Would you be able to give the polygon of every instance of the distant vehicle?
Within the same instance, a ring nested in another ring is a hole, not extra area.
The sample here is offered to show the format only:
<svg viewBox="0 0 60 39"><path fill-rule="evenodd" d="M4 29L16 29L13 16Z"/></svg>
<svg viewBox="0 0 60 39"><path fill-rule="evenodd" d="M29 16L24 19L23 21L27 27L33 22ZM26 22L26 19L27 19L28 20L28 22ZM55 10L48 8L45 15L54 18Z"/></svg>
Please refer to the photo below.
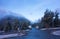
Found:
<svg viewBox="0 0 60 39"><path fill-rule="evenodd" d="M27 27L30 29L32 29L32 26L30 25Z"/></svg>
<svg viewBox="0 0 60 39"><path fill-rule="evenodd" d="M39 29L39 26L34 27L37 29Z"/></svg>

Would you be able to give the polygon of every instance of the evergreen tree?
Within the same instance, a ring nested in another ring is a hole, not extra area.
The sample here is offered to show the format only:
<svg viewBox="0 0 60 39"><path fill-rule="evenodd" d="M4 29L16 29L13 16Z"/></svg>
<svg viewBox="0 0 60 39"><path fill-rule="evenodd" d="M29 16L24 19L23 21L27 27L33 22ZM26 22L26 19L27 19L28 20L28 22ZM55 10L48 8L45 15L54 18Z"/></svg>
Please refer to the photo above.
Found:
<svg viewBox="0 0 60 39"><path fill-rule="evenodd" d="M54 25L56 27L57 27L59 22L59 18L58 17L59 14L56 10L55 14Z"/></svg>
<svg viewBox="0 0 60 39"><path fill-rule="evenodd" d="M44 16L42 20L44 26L48 27L52 27L53 19L54 15L54 11L53 13L50 9L50 12L48 9L44 12Z"/></svg>

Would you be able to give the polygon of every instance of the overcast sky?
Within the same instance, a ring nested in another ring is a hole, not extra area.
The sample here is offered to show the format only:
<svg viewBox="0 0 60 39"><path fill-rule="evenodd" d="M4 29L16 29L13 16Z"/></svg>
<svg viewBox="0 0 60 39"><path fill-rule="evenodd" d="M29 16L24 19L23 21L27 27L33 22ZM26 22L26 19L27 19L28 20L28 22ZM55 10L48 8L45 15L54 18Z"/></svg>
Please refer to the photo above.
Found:
<svg viewBox="0 0 60 39"><path fill-rule="evenodd" d="M53 10L53 11L60 8L60 0L0 0L0 9L3 8L3 9L11 11L16 13L19 14L23 15L23 16L32 21L34 21L41 18L44 14L44 11L47 9Z"/></svg>

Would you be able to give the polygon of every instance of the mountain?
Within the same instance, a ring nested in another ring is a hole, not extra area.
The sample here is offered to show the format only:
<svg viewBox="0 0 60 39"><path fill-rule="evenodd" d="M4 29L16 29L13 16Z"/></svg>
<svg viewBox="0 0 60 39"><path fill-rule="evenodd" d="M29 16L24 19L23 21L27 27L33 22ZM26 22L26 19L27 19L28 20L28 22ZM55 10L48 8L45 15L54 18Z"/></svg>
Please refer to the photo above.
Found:
<svg viewBox="0 0 60 39"><path fill-rule="evenodd" d="M0 19L7 16L11 16L20 17L24 17L22 15L14 13L13 12L0 9Z"/></svg>
<svg viewBox="0 0 60 39"><path fill-rule="evenodd" d="M30 22L29 20L20 14L15 13L10 11L2 10L0 8L0 20L5 19L11 19L12 20L17 19L21 21Z"/></svg>

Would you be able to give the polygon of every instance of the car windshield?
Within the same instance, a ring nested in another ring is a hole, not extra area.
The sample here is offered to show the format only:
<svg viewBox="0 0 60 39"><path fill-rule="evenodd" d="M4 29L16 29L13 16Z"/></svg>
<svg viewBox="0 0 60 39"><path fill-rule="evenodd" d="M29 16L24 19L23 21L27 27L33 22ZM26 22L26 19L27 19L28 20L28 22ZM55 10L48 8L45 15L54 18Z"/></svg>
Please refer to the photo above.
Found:
<svg viewBox="0 0 60 39"><path fill-rule="evenodd" d="M60 39L60 0L0 0L0 39Z"/></svg>

